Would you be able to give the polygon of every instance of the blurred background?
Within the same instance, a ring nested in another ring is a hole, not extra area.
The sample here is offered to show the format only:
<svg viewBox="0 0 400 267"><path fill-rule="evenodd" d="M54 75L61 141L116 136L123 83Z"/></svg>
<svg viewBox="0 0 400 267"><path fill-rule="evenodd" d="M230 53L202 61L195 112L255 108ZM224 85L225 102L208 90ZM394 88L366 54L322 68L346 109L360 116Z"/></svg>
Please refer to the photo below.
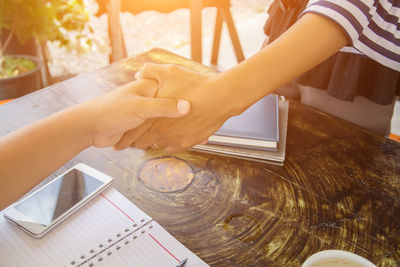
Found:
<svg viewBox="0 0 400 267"><path fill-rule="evenodd" d="M190 16L189 9L183 8L167 13L162 13L155 11L145 11L135 14L128 12L121 12L120 19L128 57L157 47L166 49L190 59ZM50 70L53 77L60 77L87 72L108 64L109 60L108 56L110 47L108 35L107 14L96 16L99 6L95 0L85 0L89 3L90 23L94 33L87 33L94 40L89 53L84 53L84 48L74 49L61 48L55 43L49 45L49 49L51 60ZM271 0L231 0L231 12L239 37L242 48L246 58L259 50L265 37L263 30L263 26L267 17L266 12ZM206 6L202 12L203 63L209 66L216 13L216 8ZM224 70L237 64L229 36L224 22L222 33L218 68Z"/></svg>

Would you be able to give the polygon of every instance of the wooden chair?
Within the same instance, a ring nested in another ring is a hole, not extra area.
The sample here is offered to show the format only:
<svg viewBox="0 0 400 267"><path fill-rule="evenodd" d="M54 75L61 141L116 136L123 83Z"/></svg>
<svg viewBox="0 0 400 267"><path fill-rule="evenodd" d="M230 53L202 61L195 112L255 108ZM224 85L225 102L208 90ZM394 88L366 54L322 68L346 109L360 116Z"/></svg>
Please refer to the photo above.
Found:
<svg viewBox="0 0 400 267"><path fill-rule="evenodd" d="M191 48L191 58L202 63L202 38L201 33L202 25L201 21L202 15L202 9L205 7L216 7L217 11L214 34L212 53L211 60L211 64L217 64L219 51L221 33L222 31L222 23L225 22L227 26L235 53L237 61L240 62L244 60L244 56L232 17L230 10L230 0L173 0L169 1L163 0L149 0L145 1L131 0L98 0L100 8L98 14L107 13L109 17L108 25L111 49L110 58L110 63L119 60L127 56L121 24L119 18L120 11L127 11L136 14L146 10L154 10L166 13L179 8L190 8Z"/></svg>

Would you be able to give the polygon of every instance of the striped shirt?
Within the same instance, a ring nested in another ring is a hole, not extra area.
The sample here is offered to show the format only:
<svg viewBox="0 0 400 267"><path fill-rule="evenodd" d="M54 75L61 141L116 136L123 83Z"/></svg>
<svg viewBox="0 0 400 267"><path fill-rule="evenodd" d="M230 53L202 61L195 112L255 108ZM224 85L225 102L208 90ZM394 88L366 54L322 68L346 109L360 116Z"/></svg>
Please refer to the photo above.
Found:
<svg viewBox="0 0 400 267"><path fill-rule="evenodd" d="M352 43L353 47L363 54L392 69L400 71L400 0L310 0L306 8L303 13L316 13L331 19L340 25L348 35Z"/></svg>

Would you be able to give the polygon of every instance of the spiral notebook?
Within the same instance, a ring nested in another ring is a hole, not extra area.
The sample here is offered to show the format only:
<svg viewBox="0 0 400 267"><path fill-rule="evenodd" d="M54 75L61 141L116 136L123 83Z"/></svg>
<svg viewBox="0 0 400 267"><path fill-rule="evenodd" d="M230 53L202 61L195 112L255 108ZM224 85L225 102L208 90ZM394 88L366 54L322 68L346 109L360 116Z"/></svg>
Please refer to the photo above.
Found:
<svg viewBox="0 0 400 267"><path fill-rule="evenodd" d="M127 199L114 188L109 188L88 203L82 208L46 235L41 239L34 238L22 231L5 219L2 211L0 215L0 266L66 266L71 267L82 266L177 266L187 258L185 267L208 266L208 265L178 241L156 222Z"/></svg>

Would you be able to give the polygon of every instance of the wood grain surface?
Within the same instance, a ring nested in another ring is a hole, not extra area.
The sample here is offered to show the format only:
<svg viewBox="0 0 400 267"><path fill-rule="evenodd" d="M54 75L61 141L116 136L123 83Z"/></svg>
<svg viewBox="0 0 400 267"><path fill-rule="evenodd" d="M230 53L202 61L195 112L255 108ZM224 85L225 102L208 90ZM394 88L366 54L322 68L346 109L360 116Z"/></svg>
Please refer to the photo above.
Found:
<svg viewBox="0 0 400 267"><path fill-rule="evenodd" d="M283 167L193 152L186 152L173 155L180 163L159 170L173 173L166 179L172 179L175 174L193 172L192 180L179 190L162 191L154 189L139 179L141 169L147 162L167 156L160 150L141 150L132 148L119 152L108 149L89 148L81 153L47 180L51 179L78 162L83 162L115 178L114 186L133 202L157 221L181 242L212 266L299 266L313 253L326 249L340 249L353 252L367 258L379 266L400 266L400 144L291 100L290 104L287 137L286 161ZM156 48L145 54L118 62L97 71L79 76L0 106L0 136L57 111L111 90L134 79L134 73L146 62L171 63L179 64L195 70L209 73L215 70Z"/></svg>

